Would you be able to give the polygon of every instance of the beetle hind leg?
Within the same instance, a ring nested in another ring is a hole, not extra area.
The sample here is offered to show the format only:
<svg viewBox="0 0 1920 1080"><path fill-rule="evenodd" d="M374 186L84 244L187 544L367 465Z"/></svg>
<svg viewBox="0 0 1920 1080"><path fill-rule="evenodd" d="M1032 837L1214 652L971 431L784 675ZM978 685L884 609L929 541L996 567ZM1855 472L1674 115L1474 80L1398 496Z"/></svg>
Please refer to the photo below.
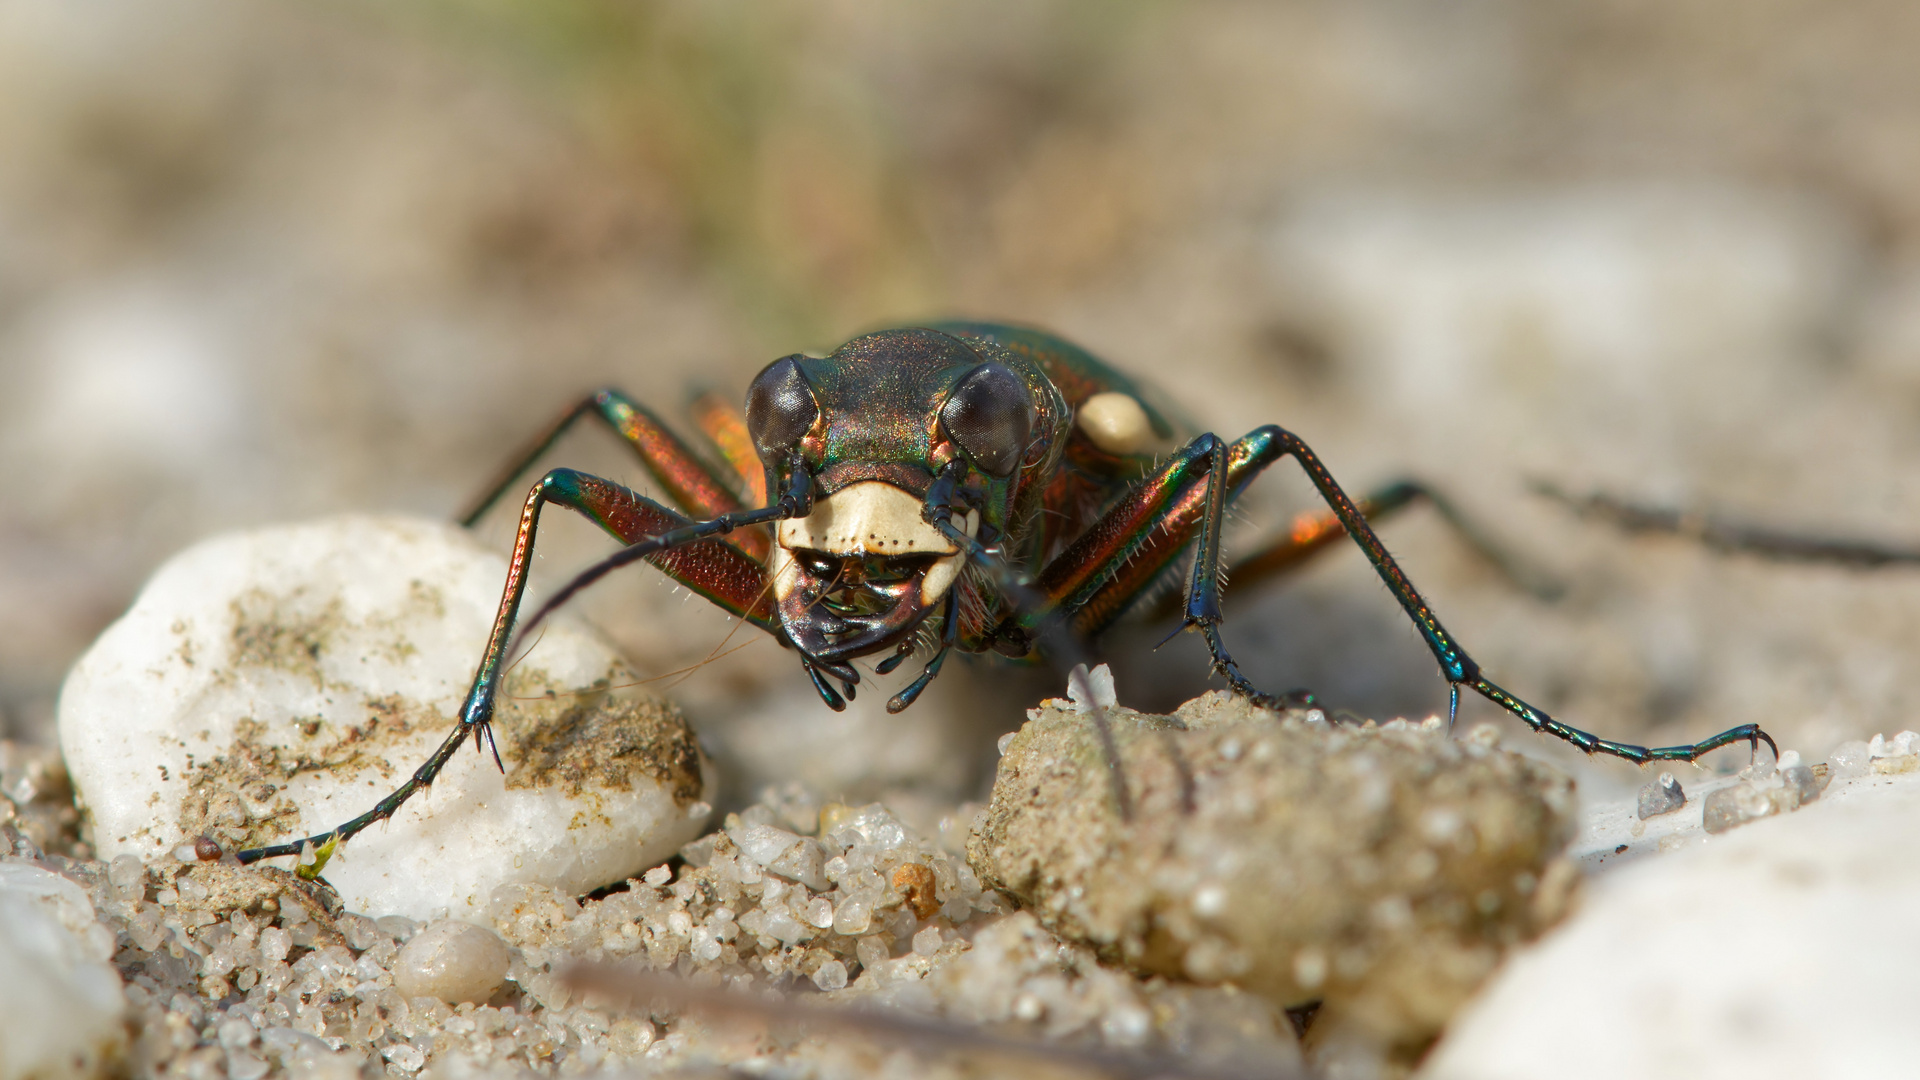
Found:
<svg viewBox="0 0 1920 1080"><path fill-rule="evenodd" d="M1363 552L1422 636L1439 665L1450 690L1450 714L1457 712L1458 690L1464 686L1506 710L1535 731L1558 738L1587 753L1603 753L1640 764L1656 761L1693 761L1712 750L1746 741L1754 755L1763 741L1778 755L1775 741L1756 724L1743 724L1692 744L1653 748L1601 738L1561 722L1486 678L1478 664L1443 627L1432 610L1368 524L1364 516L1312 450L1296 435L1275 426L1266 426L1250 434L1235 447L1247 449L1249 463L1262 465L1291 456L1307 475L1342 526Z"/></svg>

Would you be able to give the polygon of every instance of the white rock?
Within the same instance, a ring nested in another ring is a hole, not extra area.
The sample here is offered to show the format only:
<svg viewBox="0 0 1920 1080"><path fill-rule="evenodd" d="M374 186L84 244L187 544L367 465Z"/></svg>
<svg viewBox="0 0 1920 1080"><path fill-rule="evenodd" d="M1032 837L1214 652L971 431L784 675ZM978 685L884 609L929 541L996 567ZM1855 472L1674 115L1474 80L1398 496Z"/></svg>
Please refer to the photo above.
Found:
<svg viewBox="0 0 1920 1080"><path fill-rule="evenodd" d="M505 562L450 525L399 518L346 517L218 537L199 544L162 566L126 615L106 631L70 673L59 706L60 740L102 859L130 853L150 862L205 833L231 848L319 833L363 812L406 779L450 730L486 640L506 573ZM549 622L535 647L509 676L494 724L509 773L503 778L490 756L465 750L393 819L359 834L324 872L352 910L426 920L442 915L480 916L494 887L529 882L581 893L659 863L700 832L708 790L699 750L677 712L650 700L603 689L636 681L610 645L578 622L562 616Z"/></svg>
<svg viewBox="0 0 1920 1080"><path fill-rule="evenodd" d="M395 989L408 999L425 995L453 1004L464 1002L485 1003L503 983L512 957L507 944L488 928L448 919L421 930L400 951L392 966Z"/></svg>
<svg viewBox="0 0 1920 1080"><path fill-rule="evenodd" d="M125 1049L126 1032L121 1019L125 1004L119 975L109 962L115 945L112 933L97 922L86 892L69 879L27 862L0 859L0 1015L6 1022L0 1041L0 1080L62 1080L106 1074Z"/></svg>
<svg viewBox="0 0 1920 1080"><path fill-rule="evenodd" d="M1913 972L1920 969L1920 936L1908 931L1920 902L1920 775L1835 780L1819 799L1790 814L1771 816L1597 877L1577 915L1534 947L1516 956L1444 1037L1420 1075L1427 1078L1637 1078L1643 1080L1811 1076L1910 1077L1920 1068L1920 1025L1913 1020Z"/></svg>
<svg viewBox="0 0 1920 1080"><path fill-rule="evenodd" d="M818 892L832 888L824 872L824 858L819 844L812 839L764 824L748 824L737 828L727 829L727 834L741 850L744 856L771 872L805 884Z"/></svg>
<svg viewBox="0 0 1920 1080"><path fill-rule="evenodd" d="M1090 713L1096 703L1102 710L1110 710L1118 706L1112 671L1108 664L1100 664L1089 672L1084 665L1076 665L1068 684L1067 695L1075 710L1082 713ZM1090 700L1083 692L1083 687L1092 695Z"/></svg>

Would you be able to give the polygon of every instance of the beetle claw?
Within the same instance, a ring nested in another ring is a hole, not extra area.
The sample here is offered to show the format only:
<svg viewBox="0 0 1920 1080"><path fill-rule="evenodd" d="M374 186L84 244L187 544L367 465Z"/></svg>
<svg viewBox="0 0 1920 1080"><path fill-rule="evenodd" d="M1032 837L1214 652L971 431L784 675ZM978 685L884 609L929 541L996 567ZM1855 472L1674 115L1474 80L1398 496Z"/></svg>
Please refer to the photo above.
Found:
<svg viewBox="0 0 1920 1080"><path fill-rule="evenodd" d="M821 672L814 665L807 665L806 670L815 688L826 705L835 712L845 711L846 703L842 697L827 681Z"/></svg>

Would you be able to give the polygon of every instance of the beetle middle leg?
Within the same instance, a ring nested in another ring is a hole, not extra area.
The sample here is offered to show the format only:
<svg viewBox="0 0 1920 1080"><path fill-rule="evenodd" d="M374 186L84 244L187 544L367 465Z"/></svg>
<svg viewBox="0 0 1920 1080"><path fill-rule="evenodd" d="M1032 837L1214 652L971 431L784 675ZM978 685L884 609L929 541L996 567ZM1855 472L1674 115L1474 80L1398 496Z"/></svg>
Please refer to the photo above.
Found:
<svg viewBox="0 0 1920 1080"><path fill-rule="evenodd" d="M1465 545L1514 585L1543 602L1557 600L1565 591L1559 582L1504 547L1445 496L1420 480L1400 479L1374 489L1354 502L1364 519L1375 524L1421 502L1431 507ZM1339 542L1346 535L1337 515L1326 511L1300 514L1282 534L1233 563L1227 579L1244 586L1286 574Z"/></svg>

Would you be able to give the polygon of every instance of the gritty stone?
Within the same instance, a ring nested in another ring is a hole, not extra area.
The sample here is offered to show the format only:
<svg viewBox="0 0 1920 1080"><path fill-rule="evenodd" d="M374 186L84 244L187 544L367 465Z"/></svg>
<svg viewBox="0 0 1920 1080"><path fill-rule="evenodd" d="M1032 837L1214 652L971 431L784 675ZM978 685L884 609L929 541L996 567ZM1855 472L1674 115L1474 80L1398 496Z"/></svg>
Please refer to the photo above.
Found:
<svg viewBox="0 0 1920 1080"><path fill-rule="evenodd" d="M409 998L426 996L452 1004L464 1002L485 1003L502 985L512 958L511 950L494 932L482 926L447 919L420 930L400 951L392 966L394 988Z"/></svg>
<svg viewBox="0 0 1920 1080"><path fill-rule="evenodd" d="M506 571L504 561L449 525L394 518L346 517L214 538L178 556L156 573L130 611L104 633L69 676L59 706L60 739L102 858L133 855L153 864L181 845L226 853L324 831L362 813L408 778L450 732L490 628ZM506 775L487 754L457 754L431 788L336 852L324 871L349 908L414 917L483 912L492 889L509 882L540 882L582 893L655 864L699 833L709 793L697 742L672 706L618 688L638 681L608 644L577 621L559 616L504 682L493 725Z"/></svg>
<svg viewBox="0 0 1920 1080"><path fill-rule="evenodd" d="M91 847L79 839L80 816L76 808L70 777L57 752L50 747L25 745L0 739L0 855L14 854L32 856L49 850L84 857L91 854Z"/></svg>
<svg viewBox="0 0 1920 1080"><path fill-rule="evenodd" d="M1637 816L1643 820L1674 812L1686 805L1686 794L1677 779L1670 773L1661 773L1656 779L1641 787L1638 796Z"/></svg>
<svg viewBox="0 0 1920 1080"><path fill-rule="evenodd" d="M1090 721L1065 702L1050 701L1035 709L1002 758L990 808L969 841L969 860L983 880L1006 891L1050 929L1134 969L1209 984L1230 982L1284 1006L1325 1001L1311 1034L1357 1033L1404 1061L1418 1054L1512 945L1531 939L1563 915L1576 874L1558 855L1573 833L1571 782L1547 766L1473 742L1449 740L1441 722L1337 728L1260 710L1222 692L1191 701L1170 717L1117 709L1108 714L1133 803L1132 820L1124 822Z"/></svg>

